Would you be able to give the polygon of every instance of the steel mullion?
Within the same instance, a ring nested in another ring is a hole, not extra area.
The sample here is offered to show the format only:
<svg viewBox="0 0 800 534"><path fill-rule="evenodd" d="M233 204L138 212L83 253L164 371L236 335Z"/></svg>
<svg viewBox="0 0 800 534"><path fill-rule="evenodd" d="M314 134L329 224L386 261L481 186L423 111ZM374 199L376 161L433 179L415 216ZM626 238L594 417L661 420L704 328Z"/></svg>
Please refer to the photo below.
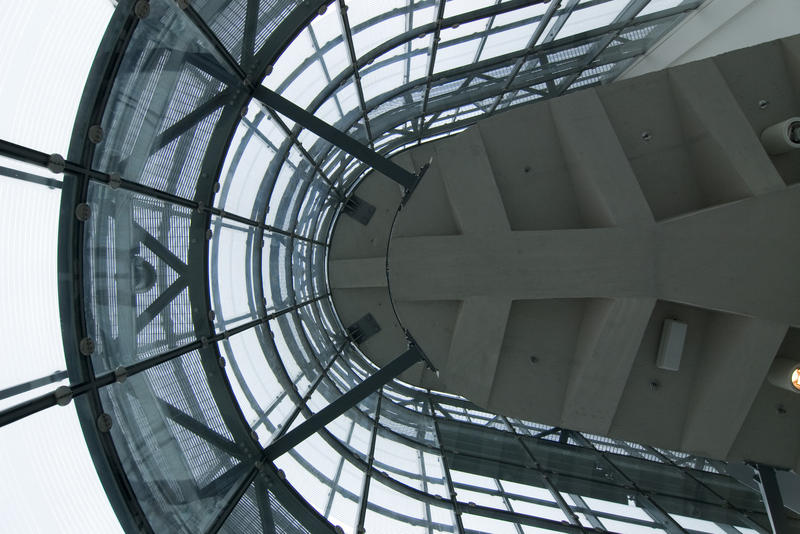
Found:
<svg viewBox="0 0 800 534"><path fill-rule="evenodd" d="M62 380L68 377L67 371L59 371L46 376L31 380L0 390L0 400L8 399L15 396Z"/></svg>
<svg viewBox="0 0 800 534"><path fill-rule="evenodd" d="M607 457L606 453L598 449L584 436L578 432L570 432L570 434L576 441L586 448L593 451L603 462L624 478L627 483L636 491L637 497L637 501L641 499L642 509L657 522L661 523L667 532L682 533L686 534L686 530L679 524L648 495L644 493L632 479L620 468Z"/></svg>
<svg viewBox="0 0 800 534"><path fill-rule="evenodd" d="M428 494L428 487L427 476L424 458L424 453L419 447L416 451L417 453L423 492ZM428 534L433 534L432 520L430 504L424 501L423 505L424 509L425 519L428 523L427 528ZM421 427L419 427L417 433L418 439L421 439Z"/></svg>
<svg viewBox="0 0 800 534"><path fill-rule="evenodd" d="M551 0L551 3L528 43L525 49L532 49L536 44L552 18L555 14L560 6L562 0ZM553 27L543 41L542 44L552 42L578 4L578 0L569 0L569 2L560 15ZM517 61L512 70L509 74L502 90L492 104L489 110L489 114L494 112L502 99L503 96L519 73L526 60L526 56L522 56Z"/></svg>
<svg viewBox="0 0 800 534"><path fill-rule="evenodd" d="M280 441L276 441L264 449L260 457L237 487L232 490L226 506L206 532L206 534L216 534L220 529L235 506L243 496L266 462L271 462L279 455L289 450L317 431L324 432L324 426L345 411L373 393L380 387L407 368L411 360L415 363L423 360L421 353L413 347L379 370L367 378L354 388L343 395L338 399L309 418L291 432L286 434Z"/></svg>
<svg viewBox="0 0 800 534"><path fill-rule="evenodd" d="M416 346L412 345L407 351L403 353L336 399L331 403L314 414L292 430L273 442L264 449L264 457L269 460L273 460L292 449L307 438L353 407L413 365L424 360L424 356Z"/></svg>
<svg viewBox="0 0 800 534"><path fill-rule="evenodd" d="M2 176L26 182L44 186L50 189L62 189L62 183L56 179L44 177L15 169L0 166L0 176Z"/></svg>
<svg viewBox="0 0 800 534"><path fill-rule="evenodd" d="M489 33L497 15L491 15L488 20L485 30L482 33L478 47L473 57L473 64L479 61L480 56L485 46L485 44L488 39ZM469 85L474 76L470 76L466 78L461 85L460 89L462 89ZM495 6L499 4L503 0L495 0ZM459 115L457 111L455 115ZM475 76L480 76L478 73ZM407 79L405 83L409 82ZM432 124L433 120L430 121Z"/></svg>
<svg viewBox="0 0 800 534"><path fill-rule="evenodd" d="M428 391L428 401L432 419L434 424L435 433L440 455L446 483L449 493L449 498L452 508L453 516L455 521L458 534L464 534L464 528L456 492L454 486L446 457L444 446L442 442L438 418L435 414L432 397L429 389Z"/></svg>
<svg viewBox="0 0 800 534"><path fill-rule="evenodd" d="M268 107L288 117L317 135L344 150L406 188L411 191L416 185L418 178L401 167L377 153L345 133L319 119L311 113L263 86L256 86L254 90L254 97Z"/></svg>
<svg viewBox="0 0 800 534"><path fill-rule="evenodd" d="M331 485L329 494L323 515L327 518L329 516L336 493L336 489L339 485L339 483L343 469L345 460L345 456L340 456L336 472L333 479L331 481ZM355 427L355 419L352 419L345 443L349 444L353 435Z"/></svg>
<svg viewBox="0 0 800 534"><path fill-rule="evenodd" d="M241 54L242 58L241 62L243 66L247 66L252 61L255 56L255 39L257 30L260 0L247 0L241 48Z"/></svg>
<svg viewBox="0 0 800 534"><path fill-rule="evenodd" d="M354 48L352 33L347 12L348 8L344 0L338 0L338 11L348 53L354 78L367 136L368 145L374 150L373 137L367 112L367 108L356 54Z"/></svg>
<svg viewBox="0 0 800 534"><path fill-rule="evenodd" d="M207 24L203 18L187 1L179 5L186 15L208 41L211 45L216 53L220 55L230 70L241 80L247 79L247 74L242 67L231 54L219 38ZM226 78L221 81L227 82Z"/></svg>
<svg viewBox="0 0 800 534"><path fill-rule="evenodd" d="M367 464L358 505L359 510L358 514L356 532L359 533L364 532L364 526L368 504L370 484L374 461L376 443L377 439L383 394L383 386L377 391L378 397L376 411L370 441L369 452Z"/></svg>
<svg viewBox="0 0 800 534"><path fill-rule="evenodd" d="M230 88L225 88L199 105L186 115L167 128L156 137L153 142L150 149L150 155L154 154L192 128L196 126L206 118L223 106L230 97L233 90ZM126 161L122 161L117 167L124 168Z"/></svg>
<svg viewBox="0 0 800 534"><path fill-rule="evenodd" d="M501 416L502 420L514 435L524 450L529 460L534 464L534 468L540 473L545 486L558 506L571 524L580 526L581 524L579 519L572 510L568 504L549 478L544 472L541 465L533 454L525 441L516 431L509 421L505 416Z"/></svg>
<svg viewBox="0 0 800 534"><path fill-rule="evenodd" d="M326 80L329 85L333 81L326 63L324 60L324 56L312 26L310 25L307 27L312 44ZM334 101L341 116L345 115L344 111L341 105L338 94L334 96Z"/></svg>
<svg viewBox="0 0 800 534"><path fill-rule="evenodd" d="M576 494L569 494L570 498L575 502L577 510L584 514L592 527L597 530L603 531L607 530L602 523L596 514L581 496Z"/></svg>
<svg viewBox="0 0 800 534"><path fill-rule="evenodd" d="M594 44L591 50L584 54L584 58L581 64L584 70L599 56L641 11L651 0L631 0L614 20L610 26L620 23L625 24L625 27L610 32L603 38ZM564 79L556 89L554 96L559 96L563 94L580 75L580 71Z"/></svg>
<svg viewBox="0 0 800 534"><path fill-rule="evenodd" d="M289 143L297 148L312 165L312 181L314 175L318 173L324 182L330 186L332 190L341 201L344 197L323 170L321 166L321 161L318 162L298 140L300 130L293 132L279 115L267 109L271 116L283 131L286 136ZM289 161L287 156L284 161L294 167Z"/></svg>
<svg viewBox="0 0 800 534"><path fill-rule="evenodd" d="M411 40L406 42L405 66L404 71L404 85L410 81L410 73L411 55L412 47ZM413 27L413 21L414 5L413 0L407 0L407 6L405 34L409 34ZM357 66L353 67L357 69Z"/></svg>
<svg viewBox="0 0 800 534"><path fill-rule="evenodd" d="M350 341L345 341L337 352L325 366L306 392L302 397L291 413L280 426L272 441L279 439L287 432L295 420L300 414L307 403L320 384L327 376L328 372L338 358L343 354L343 350Z"/></svg>
<svg viewBox="0 0 800 534"><path fill-rule="evenodd" d="M531 5L531 0L508 0L500 4L489 6L452 16L443 20L443 28L466 23L516 10ZM401 45L409 43L414 39L434 31L436 27L436 21L424 24L405 33L394 37L379 45L358 58L358 67L362 67L371 63L386 52ZM383 13L354 27L353 30L357 32L368 29L373 25L402 14L404 7ZM315 58L311 57L303 62L276 88L276 92L281 93L307 68L312 64ZM338 88L342 81L352 75L352 67L348 67L334 81L334 88ZM337 38L330 41L321 47L322 54L328 52L337 46L341 40ZM417 2L414 7L422 9L435 2ZM593 0L587 3L587 7L595 4L599 0ZM541 3L548 0L534 0L534 3ZM469 39L459 38L458 42ZM609 0L601 0L602 3Z"/></svg>
<svg viewBox="0 0 800 534"><path fill-rule="evenodd" d="M480 65L475 65L468 67L460 67L433 75L434 80L448 80L456 76L469 75L472 68L487 68L523 56L529 55L528 51L509 53L508 54L480 62ZM606 35L606 27L599 30L593 30L577 37L571 36L539 47L533 52L538 54L570 47L579 42L580 37ZM577 67L564 69L555 64L560 68L542 77L540 72L532 79L524 78L521 83L512 84L520 87L511 87L512 91L525 89L529 84L545 82L577 71ZM488 97L497 97L497 90L487 91L483 88L480 92L466 93L458 98L445 102L448 107L443 109L450 109ZM411 83L384 94L380 102L375 102L373 108L394 97L404 94L418 86L423 85L424 79ZM660 14L646 15L637 20L634 26L644 24L688 9L684 6L679 6L669 11L668 15ZM600 64L613 63L638 56L641 52L634 54L624 51L619 57L614 57ZM397 124L402 124L410 120L417 123L418 117L410 119L405 113ZM446 128L449 130L462 123L453 123ZM468 124L474 123L476 119L471 119ZM453 100L459 102L454 104Z"/></svg>
<svg viewBox="0 0 800 534"><path fill-rule="evenodd" d="M705 489L718 498L729 508L740 514L745 523L755 530L761 531L762 527L749 516L746 512L729 501L704 482L693 475L688 467L681 467L676 463L660 451L650 446L644 445L645 449L649 451L653 454L661 458L665 462L678 468L688 477L693 480Z"/></svg>
<svg viewBox="0 0 800 534"><path fill-rule="evenodd" d="M427 111L428 103L432 81L433 72L435 67L435 63L444 15L446 0L438 0L437 11L435 22L436 26L431 38L431 42L429 46L428 57L427 72L423 96L421 112L419 119L419 142L421 142L424 126L423 122Z"/></svg>
<svg viewBox="0 0 800 534"><path fill-rule="evenodd" d="M502 500L508 511L514 512L514 510L509 499L508 498L502 485L498 478L493 478L498 490L500 492ZM517 534L524 534L524 533L519 523L513 523Z"/></svg>

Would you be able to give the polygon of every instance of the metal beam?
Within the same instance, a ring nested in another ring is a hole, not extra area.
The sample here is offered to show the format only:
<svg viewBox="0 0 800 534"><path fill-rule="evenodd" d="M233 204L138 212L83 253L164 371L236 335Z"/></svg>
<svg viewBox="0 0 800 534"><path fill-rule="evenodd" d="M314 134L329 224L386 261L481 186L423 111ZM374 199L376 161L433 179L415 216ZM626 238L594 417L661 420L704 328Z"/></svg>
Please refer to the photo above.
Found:
<svg viewBox="0 0 800 534"><path fill-rule="evenodd" d="M360 533L364 531L364 526L369 498L369 493L371 477L373 469L376 441L377 439L383 394L382 386L378 391L378 397L376 411L370 441L368 460L358 505L358 515L356 532Z"/></svg>
<svg viewBox="0 0 800 534"><path fill-rule="evenodd" d="M354 47L352 33L347 13L348 7L344 0L338 0L339 13L342 32L345 38L346 47L353 72L357 93L367 135L367 140L370 148L375 149L372 143L373 137L370 125L364 93L359 69L357 65L357 56Z"/></svg>
<svg viewBox="0 0 800 534"><path fill-rule="evenodd" d="M791 531L788 524L786 513L783 503L779 486L774 468L761 464L756 464L755 469L758 475L757 480L773 532L773 534L789 534Z"/></svg>
<svg viewBox="0 0 800 534"><path fill-rule="evenodd" d="M438 48L444 15L446 0L438 0L435 19L435 28L432 35L428 50L427 65L424 91L423 96L421 112L419 118L419 142L423 132L424 120L427 110L432 80Z"/></svg>
<svg viewBox="0 0 800 534"><path fill-rule="evenodd" d="M436 442L439 448L439 452L447 486L454 519L457 529L458 534L464 534L464 528L461 516L461 512L454 485L450 472L449 465L442 440L441 432L438 420L434 413L432 396L428 390L428 396L429 406L434 425L436 438Z"/></svg>
<svg viewBox="0 0 800 534"><path fill-rule="evenodd" d="M292 449L301 442L353 407L413 365L424 360L424 356L416 345L412 345L407 351L368 377L359 384L325 407L282 437L272 443L264 449L264 455L266 459L273 460Z"/></svg>
<svg viewBox="0 0 800 534"><path fill-rule="evenodd" d="M61 181L51 178L39 176L31 173L20 171L16 169L0 166L0 176L4 176L20 180L45 186L51 189L61 189L62 185Z"/></svg>
<svg viewBox="0 0 800 534"><path fill-rule="evenodd" d="M418 177L377 153L345 133L330 125L278 94L263 86L254 87L253 97L276 112L282 114L306 128L322 138L332 143L396 182L408 190L414 190L418 181Z"/></svg>
<svg viewBox="0 0 800 534"><path fill-rule="evenodd" d="M61 381L68 377L67 371L59 371L50 375L22 383L0 390L0 401L17 395L21 393L27 392L52 383Z"/></svg>

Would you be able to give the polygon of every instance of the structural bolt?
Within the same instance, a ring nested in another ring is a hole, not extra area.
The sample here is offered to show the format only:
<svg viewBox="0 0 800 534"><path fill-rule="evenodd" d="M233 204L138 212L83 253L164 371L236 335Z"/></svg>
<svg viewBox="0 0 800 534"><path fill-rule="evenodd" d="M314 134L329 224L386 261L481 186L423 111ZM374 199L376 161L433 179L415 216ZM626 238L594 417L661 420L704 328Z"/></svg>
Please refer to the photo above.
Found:
<svg viewBox="0 0 800 534"><path fill-rule="evenodd" d="M91 125L88 131L88 138L91 142L96 144L101 142L103 139L103 128L99 125Z"/></svg>
<svg viewBox="0 0 800 534"><path fill-rule="evenodd" d="M150 13L150 4L148 0L138 0L134 7L134 13L139 19L143 19L147 17Z"/></svg>
<svg viewBox="0 0 800 534"><path fill-rule="evenodd" d="M648 131L644 131L641 135L642 140L646 142L650 142L652 140L652 136L650 132Z"/></svg>
<svg viewBox="0 0 800 534"><path fill-rule="evenodd" d="M59 406L66 406L70 403L73 394L71 389L66 386L60 386L55 390L54 394L56 401Z"/></svg>
<svg viewBox="0 0 800 534"><path fill-rule="evenodd" d="M65 161L64 157L56 153L50 155L48 159L47 168L52 172L56 174L62 173L65 169Z"/></svg>
<svg viewBox="0 0 800 534"><path fill-rule="evenodd" d="M763 110L767 108L769 105L769 101L763 99L759 101L758 104L759 109Z"/></svg>
<svg viewBox="0 0 800 534"><path fill-rule="evenodd" d="M660 383L656 380L652 380L649 385L650 385L651 389L655 390L659 389L660 385Z"/></svg>
<svg viewBox="0 0 800 534"><path fill-rule="evenodd" d="M777 413L780 415L785 415L787 412L786 408L782 405L778 405L776 408Z"/></svg>
<svg viewBox="0 0 800 534"><path fill-rule="evenodd" d="M79 341L79 349L81 353L86 356L90 356L94 352L95 348L95 343L91 337L85 337Z"/></svg>
<svg viewBox="0 0 800 534"><path fill-rule="evenodd" d="M115 378L117 382L122 383L126 380L128 376L128 372L127 368L123 366L118 366L114 372Z"/></svg>
<svg viewBox="0 0 800 534"><path fill-rule="evenodd" d="M226 364L226 361L224 357L222 356L220 356L218 360L218 363L221 368L225 368Z"/></svg>
<svg viewBox="0 0 800 534"><path fill-rule="evenodd" d="M98 430L104 433L109 432L113 425L113 420L110 414L105 413L101 413L96 419L96 423Z"/></svg>
<svg viewBox="0 0 800 534"><path fill-rule="evenodd" d="M108 185L110 188L115 190L119 188L122 182L122 178L120 174L116 173L110 173L109 178Z"/></svg>
<svg viewBox="0 0 800 534"><path fill-rule="evenodd" d="M87 221L91 215L91 207L86 203L81 203L76 206L75 213L76 218L80 221L83 222Z"/></svg>

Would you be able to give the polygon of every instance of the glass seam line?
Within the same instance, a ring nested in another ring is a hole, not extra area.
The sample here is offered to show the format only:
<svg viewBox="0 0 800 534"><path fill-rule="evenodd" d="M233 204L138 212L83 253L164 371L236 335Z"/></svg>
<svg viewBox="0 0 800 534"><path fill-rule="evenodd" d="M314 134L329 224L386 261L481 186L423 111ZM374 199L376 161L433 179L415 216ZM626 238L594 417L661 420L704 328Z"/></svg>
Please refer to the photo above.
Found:
<svg viewBox="0 0 800 534"><path fill-rule="evenodd" d="M307 237L301 236L289 231L266 224L214 207L206 206L202 203L159 190L146 185L120 178L119 187L130 192L143 194L153 198L203 212L207 212L222 218L229 219L249 226L322 246L327 246L327 244ZM0 139L0 155L42 167L48 168L51 156L39 151L25 147ZM67 160L63 172L67 173L87 176L92 181L112 187L113 174L91 169Z"/></svg>
<svg viewBox="0 0 800 534"><path fill-rule="evenodd" d="M235 328L218 333L209 338L201 339L166 352L134 363L126 367L124 374L119 376L115 370L96 376L94 380L68 386L70 390L72 398L82 395L95 387L103 387L125 379L195 350L197 350L259 325L264 324L275 318L321 299L328 297L328 292L309 300L241 325ZM0 411L0 428L27 416L56 405L58 402L55 391Z"/></svg>

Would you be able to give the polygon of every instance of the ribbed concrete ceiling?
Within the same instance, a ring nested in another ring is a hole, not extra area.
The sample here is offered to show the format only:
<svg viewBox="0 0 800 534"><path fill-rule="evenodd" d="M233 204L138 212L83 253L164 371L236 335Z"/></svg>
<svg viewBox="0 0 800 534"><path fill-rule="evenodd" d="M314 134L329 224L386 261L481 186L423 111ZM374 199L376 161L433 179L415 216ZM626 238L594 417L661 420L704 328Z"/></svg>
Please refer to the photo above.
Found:
<svg viewBox="0 0 800 534"><path fill-rule="evenodd" d="M791 416L800 413L800 396L764 380L776 355L800 360L800 277L796 273L800 252L796 229L800 227L800 152L769 157L757 137L766 126L800 113L800 39L792 38L533 105L488 119L462 134L403 153L395 160L414 171L431 159L432 165L406 207L400 212L389 248L389 281L399 317L439 369L439 378L429 371L403 377L413 383L462 394L490 411L719 458L753 460L790 467L796 466L800 434ZM361 345L366 354L381 364L396 354L406 342L391 310L385 273L387 238L402 193L387 180L366 178L355 194L378 208L368 226L342 217L334 235L330 273L336 306L346 325L371 312L382 330ZM662 325L669 317L689 325L679 372L657 369L656 358Z"/></svg>

